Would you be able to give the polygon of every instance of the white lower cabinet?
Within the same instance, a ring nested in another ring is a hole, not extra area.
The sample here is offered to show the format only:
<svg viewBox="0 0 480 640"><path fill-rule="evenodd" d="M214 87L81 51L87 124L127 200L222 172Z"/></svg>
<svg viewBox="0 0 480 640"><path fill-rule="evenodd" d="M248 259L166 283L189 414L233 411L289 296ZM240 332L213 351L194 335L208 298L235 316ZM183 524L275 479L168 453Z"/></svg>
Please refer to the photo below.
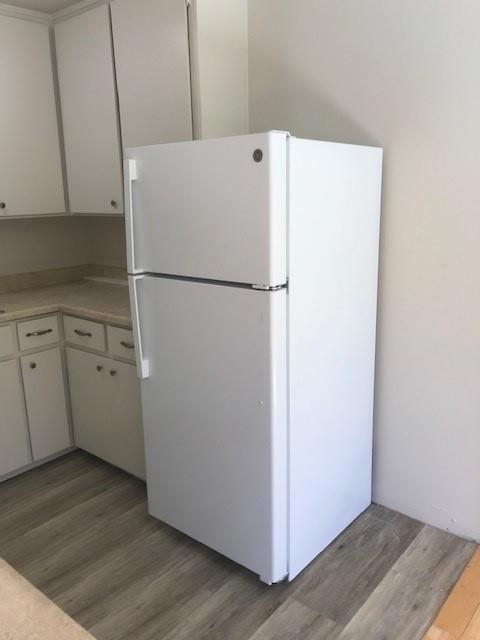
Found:
<svg viewBox="0 0 480 640"><path fill-rule="evenodd" d="M9 360L0 364L0 476L8 473L31 462L30 452L27 433L27 428L24 411L22 392L17 360Z"/></svg>
<svg viewBox="0 0 480 640"><path fill-rule="evenodd" d="M32 450L34 460L39 460L68 448L72 445L69 425L60 348L55 348L21 357L21 364Z"/></svg>
<svg viewBox="0 0 480 640"><path fill-rule="evenodd" d="M135 366L74 348L67 347L67 362L75 444L79 447L143 479L145 475L144 446L140 404L139 387Z"/></svg>

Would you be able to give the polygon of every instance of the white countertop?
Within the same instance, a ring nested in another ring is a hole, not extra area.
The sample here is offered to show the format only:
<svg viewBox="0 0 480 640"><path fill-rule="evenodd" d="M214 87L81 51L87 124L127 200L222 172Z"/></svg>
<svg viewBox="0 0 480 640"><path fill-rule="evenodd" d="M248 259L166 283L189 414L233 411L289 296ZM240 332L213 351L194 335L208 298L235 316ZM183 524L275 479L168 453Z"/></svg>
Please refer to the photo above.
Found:
<svg viewBox="0 0 480 640"><path fill-rule="evenodd" d="M5 312L0 314L0 323L59 311L106 323L110 323L124 327L131 328L131 320L128 289L123 283L116 284L84 280L64 284L38 288L27 289L15 292L0 294L0 310Z"/></svg>

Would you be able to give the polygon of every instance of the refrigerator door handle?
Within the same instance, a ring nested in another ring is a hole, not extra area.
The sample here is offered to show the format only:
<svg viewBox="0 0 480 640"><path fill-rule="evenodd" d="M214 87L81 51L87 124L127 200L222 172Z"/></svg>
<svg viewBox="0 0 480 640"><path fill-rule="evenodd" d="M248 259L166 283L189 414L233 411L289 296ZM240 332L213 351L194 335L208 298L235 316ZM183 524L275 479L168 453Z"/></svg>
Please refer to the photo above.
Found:
<svg viewBox="0 0 480 640"><path fill-rule="evenodd" d="M126 240L127 250L127 261L129 273L139 273L141 270L135 267L135 239L133 213L133 182L137 180L138 175L137 170L137 164L135 159L126 159L124 165L125 203Z"/></svg>
<svg viewBox="0 0 480 640"><path fill-rule="evenodd" d="M137 275L128 277L130 298L132 306L132 321L133 333L136 350L136 356L137 375L139 379L145 379L149 377L150 373L149 361L144 356L140 324L140 320L138 288L138 283L144 279L145 275Z"/></svg>

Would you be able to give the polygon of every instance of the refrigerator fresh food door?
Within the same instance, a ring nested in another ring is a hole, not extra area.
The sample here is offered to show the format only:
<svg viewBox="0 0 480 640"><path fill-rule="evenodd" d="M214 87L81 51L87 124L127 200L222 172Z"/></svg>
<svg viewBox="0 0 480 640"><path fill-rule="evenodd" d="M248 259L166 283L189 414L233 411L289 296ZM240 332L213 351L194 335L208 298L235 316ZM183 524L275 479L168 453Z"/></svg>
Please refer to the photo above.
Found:
<svg viewBox="0 0 480 640"><path fill-rule="evenodd" d="M266 582L277 582L287 575L287 458L286 377L286 291L263 292L245 288L148 276L130 276L131 286L135 288L139 322L135 335L147 365L141 387L146 453L149 512L154 516L255 572Z"/></svg>
<svg viewBox="0 0 480 640"><path fill-rule="evenodd" d="M286 283L286 133L270 132L235 137L132 148L126 150L125 174L128 272L132 274L146 272L241 283L275 286Z"/></svg>

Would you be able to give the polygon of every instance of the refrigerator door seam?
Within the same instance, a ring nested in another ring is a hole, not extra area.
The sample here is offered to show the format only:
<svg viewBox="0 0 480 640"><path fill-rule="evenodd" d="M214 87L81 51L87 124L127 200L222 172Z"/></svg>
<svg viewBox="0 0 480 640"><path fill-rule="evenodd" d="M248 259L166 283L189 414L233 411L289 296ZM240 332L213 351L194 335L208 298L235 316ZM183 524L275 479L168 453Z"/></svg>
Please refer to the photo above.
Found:
<svg viewBox="0 0 480 640"><path fill-rule="evenodd" d="M287 283L279 285L273 286L272 286L260 284L252 284L251 287L252 289L262 291L275 291L287 288Z"/></svg>
<svg viewBox="0 0 480 640"><path fill-rule="evenodd" d="M283 283L271 286L267 285L259 285L247 283L202 278L178 275L140 271L127 273L131 276L141 275L141 274L149 277L190 282L229 287L250 289L269 292L288 288L288 282Z"/></svg>

